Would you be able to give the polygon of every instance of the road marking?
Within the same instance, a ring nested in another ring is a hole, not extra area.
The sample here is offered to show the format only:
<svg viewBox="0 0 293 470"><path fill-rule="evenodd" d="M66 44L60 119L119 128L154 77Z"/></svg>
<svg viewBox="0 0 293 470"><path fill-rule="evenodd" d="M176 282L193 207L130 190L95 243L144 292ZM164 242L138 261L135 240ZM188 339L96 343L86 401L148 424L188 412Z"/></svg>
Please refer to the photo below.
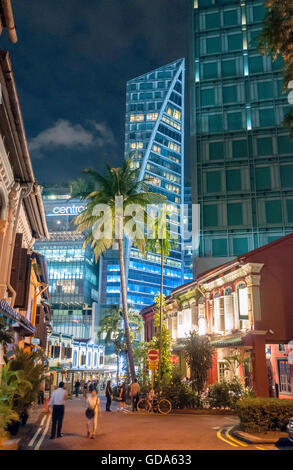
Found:
<svg viewBox="0 0 293 470"><path fill-rule="evenodd" d="M268 450L266 449L261 447L255 446L256 449L261 450Z"/></svg>
<svg viewBox="0 0 293 470"><path fill-rule="evenodd" d="M229 439L238 444L244 447L246 447L249 445L236 439L230 435L230 432L233 428L233 426L230 427L225 430L225 433L228 438Z"/></svg>
<svg viewBox="0 0 293 470"><path fill-rule="evenodd" d="M235 447L237 447L239 446L235 444L230 441L229 441L222 436L221 432L223 428L221 429L217 432L217 437L228 444Z"/></svg>
<svg viewBox="0 0 293 470"><path fill-rule="evenodd" d="M45 427L41 437L40 437L39 441L34 448L34 450L39 450L40 447L48 430L51 419L51 413L48 417L47 423Z"/></svg>
<svg viewBox="0 0 293 470"><path fill-rule="evenodd" d="M29 447L33 446L34 443L37 437L41 431L42 429L42 427L47 416L45 415L44 415L38 429L31 440L28 445Z"/></svg>
<svg viewBox="0 0 293 470"><path fill-rule="evenodd" d="M214 430L218 430L221 428L218 426L214 427L211 428Z"/></svg>

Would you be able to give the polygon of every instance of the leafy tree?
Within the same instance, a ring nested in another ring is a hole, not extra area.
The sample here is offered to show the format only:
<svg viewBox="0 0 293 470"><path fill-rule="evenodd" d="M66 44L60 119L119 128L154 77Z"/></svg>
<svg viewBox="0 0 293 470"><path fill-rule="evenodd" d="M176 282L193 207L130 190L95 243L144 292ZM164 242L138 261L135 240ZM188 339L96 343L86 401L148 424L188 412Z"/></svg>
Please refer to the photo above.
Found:
<svg viewBox="0 0 293 470"><path fill-rule="evenodd" d="M161 379L171 377L172 370L171 355L171 351L172 339L169 330L162 320L161 322L160 310L161 300L161 294L162 293L158 292L155 298L155 302L157 306L157 311L154 317L154 325L156 329L156 335L152 339L150 343L150 347L155 349L159 349L161 345L161 363L160 376L158 373L158 386L160 386ZM162 309L163 309L165 305L165 297L163 294L162 300L163 298ZM161 333L160 330L160 325L161 327Z"/></svg>
<svg viewBox="0 0 293 470"><path fill-rule="evenodd" d="M101 336L104 332L105 336L105 342L109 344L113 343L116 356L117 356L117 382L118 384L119 368L119 361L121 353L128 351L124 339L125 333L125 329L123 325L123 317L121 309L119 308L113 308L110 313L101 320L99 336ZM136 333L142 329L143 325L141 316L135 312L129 311L130 338L132 343Z"/></svg>
<svg viewBox="0 0 293 470"><path fill-rule="evenodd" d="M264 3L267 8L267 12L264 18L262 31L258 38L258 45L261 52L270 56L275 60L279 56L283 58L284 62L284 90L286 89L289 83L293 78L293 4L292 0L268 0ZM293 107L285 117L284 124L291 129L291 137L293 137Z"/></svg>
<svg viewBox="0 0 293 470"><path fill-rule="evenodd" d="M198 406L200 403L200 397L205 387L207 380L208 372L212 365L213 346L210 343L207 337L197 335L195 331L191 331L189 337L183 340L184 348L184 353L186 361L190 369L191 381L193 389L197 392L198 400Z"/></svg>
<svg viewBox="0 0 293 470"><path fill-rule="evenodd" d="M171 239L170 226L170 221L168 222L170 215L167 211L165 206L160 209L159 216L154 219L152 230L153 230L153 238L149 239L146 246L147 250L152 252L161 254L161 270L160 293L158 293L155 299L159 310L159 360L158 383L159 391L160 389L161 374L162 364L162 351L163 343L162 345L163 337L162 331L163 317L163 307L165 304L165 299L163 299L164 275L164 260L170 253L170 251L174 243Z"/></svg>
<svg viewBox="0 0 293 470"><path fill-rule="evenodd" d="M139 181L138 169L131 169L132 159L124 160L122 168L112 168L107 165L104 174L89 169L84 171L91 180L91 184L95 189L90 188L86 191L84 183L72 185L72 196L84 198L87 203L84 211L76 217L75 222L78 232L87 232L84 247L88 244L92 246L96 260L116 242L118 243L120 263L120 274L123 312L128 358L132 380L135 380L135 372L129 326L125 270L124 249L123 239L124 235L130 239L133 244L143 251L145 246L145 237L140 225L147 219L147 206L153 204L160 204L165 202L165 198L159 194L147 192L145 181ZM132 215L125 215L127 210L131 212L134 204L140 207L140 214L136 214L136 223L131 225ZM96 207L101 204L105 205L104 211L96 212ZM117 198L119 198L120 207L117 211ZM140 236L135 235L136 230ZM81 187L80 193L77 188Z"/></svg>

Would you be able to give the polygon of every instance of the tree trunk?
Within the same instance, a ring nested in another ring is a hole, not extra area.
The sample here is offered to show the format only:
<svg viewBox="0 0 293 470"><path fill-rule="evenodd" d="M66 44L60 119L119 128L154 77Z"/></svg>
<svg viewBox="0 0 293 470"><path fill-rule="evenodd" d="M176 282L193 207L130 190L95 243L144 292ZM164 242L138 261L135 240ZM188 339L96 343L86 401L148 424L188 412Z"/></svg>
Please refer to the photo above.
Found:
<svg viewBox="0 0 293 470"><path fill-rule="evenodd" d="M159 394L161 391L160 385L161 383L162 355L162 318L163 298L163 278L164 272L163 274L164 261L164 257L163 244L164 242L162 237L161 244L161 276L160 297L160 321L159 332L160 336L159 341L159 363L158 380Z"/></svg>
<svg viewBox="0 0 293 470"><path fill-rule="evenodd" d="M123 312L125 332L125 339L126 341L129 365L131 376L132 382L136 378L133 355L132 345L130 340L129 323L128 317L127 296L126 286L125 271L124 260L123 239L119 237L118 242L119 247L120 269L121 286L122 296L122 300Z"/></svg>

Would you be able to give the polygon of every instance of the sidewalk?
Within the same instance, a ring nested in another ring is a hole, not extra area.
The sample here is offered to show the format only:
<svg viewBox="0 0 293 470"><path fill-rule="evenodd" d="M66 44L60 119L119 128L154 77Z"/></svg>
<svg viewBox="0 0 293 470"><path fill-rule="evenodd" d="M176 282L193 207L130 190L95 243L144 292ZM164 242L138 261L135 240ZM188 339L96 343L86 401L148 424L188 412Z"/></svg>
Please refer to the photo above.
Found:
<svg viewBox="0 0 293 470"><path fill-rule="evenodd" d="M45 405L35 405L30 408L29 413L29 417L25 427L20 426L19 431L15 437L12 438L19 439L19 450L25 447L37 429L43 416L45 412Z"/></svg>
<svg viewBox="0 0 293 470"><path fill-rule="evenodd" d="M288 433L286 432L274 432L258 433L254 434L245 432L240 430L239 426L235 426L231 431L231 434L235 437L249 444L273 444L277 443L281 439L288 438Z"/></svg>

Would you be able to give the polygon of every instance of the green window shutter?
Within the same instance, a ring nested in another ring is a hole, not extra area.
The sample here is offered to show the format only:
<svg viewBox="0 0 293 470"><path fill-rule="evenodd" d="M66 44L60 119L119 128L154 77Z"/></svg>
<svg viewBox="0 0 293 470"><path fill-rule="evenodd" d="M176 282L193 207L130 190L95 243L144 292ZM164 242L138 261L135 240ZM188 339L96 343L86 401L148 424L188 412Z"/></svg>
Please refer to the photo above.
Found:
<svg viewBox="0 0 293 470"><path fill-rule="evenodd" d="M226 178L227 190L230 191L241 191L242 187L241 180L241 170L237 169L232 169L234 170L227 170L226 174Z"/></svg>
<svg viewBox="0 0 293 470"><path fill-rule="evenodd" d="M220 26L220 15L221 14L217 13L206 14L206 27L209 31L209 29L219 28Z"/></svg>
<svg viewBox="0 0 293 470"><path fill-rule="evenodd" d="M265 206L266 215L266 219L267 223L282 223L282 212L281 201L279 200L276 200L272 201L266 201Z"/></svg>
<svg viewBox="0 0 293 470"><path fill-rule="evenodd" d="M229 203L228 202L227 207L228 224L229 226L236 225L242 225L243 223L242 207L242 203Z"/></svg>
<svg viewBox="0 0 293 470"><path fill-rule="evenodd" d="M249 60L249 64L250 72L253 73L260 73L264 71L263 60L263 56L258 56L254 57L250 57Z"/></svg>
<svg viewBox="0 0 293 470"><path fill-rule="evenodd" d="M258 92L258 99L272 99L274 98L274 94L273 83L268 81L264 81L266 82L260 82L257 84Z"/></svg>
<svg viewBox="0 0 293 470"><path fill-rule="evenodd" d="M229 51L243 50L243 39L242 32L241 34L237 34L229 35L228 38L228 47Z"/></svg>
<svg viewBox="0 0 293 470"><path fill-rule="evenodd" d="M205 205L204 208L204 226L206 227L210 227L217 226L218 224L218 206L216 205Z"/></svg>
<svg viewBox="0 0 293 470"><path fill-rule="evenodd" d="M214 88L209 88L211 89L205 89L201 90L201 102L202 106L207 106L216 104L215 103L215 92Z"/></svg>
<svg viewBox="0 0 293 470"><path fill-rule="evenodd" d="M227 240L225 239L213 239L212 242L212 248L213 256L227 256Z"/></svg>
<svg viewBox="0 0 293 470"><path fill-rule="evenodd" d="M237 86L226 86L224 87L223 88L223 99L224 103L230 103L237 102Z"/></svg>
<svg viewBox="0 0 293 470"><path fill-rule="evenodd" d="M209 115L208 118L208 127L210 132L219 132L223 130L223 118L222 114L216 114L214 115Z"/></svg>
<svg viewBox="0 0 293 470"><path fill-rule="evenodd" d="M260 126L263 127L275 126L276 125L276 121L275 112L274 108L266 108L268 109L260 110L259 109L259 114Z"/></svg>
<svg viewBox="0 0 293 470"><path fill-rule="evenodd" d="M248 151L247 140L245 139L240 139L242 140L238 140L232 141L232 152L233 158L244 158L248 157Z"/></svg>
<svg viewBox="0 0 293 470"><path fill-rule="evenodd" d="M206 79L210 79L217 78L218 76L218 66L217 62L211 62L213 63L208 63L203 65L203 78Z"/></svg>
<svg viewBox="0 0 293 470"><path fill-rule="evenodd" d="M281 184L283 188L292 188L293 186L293 165L282 165L280 168Z"/></svg>
<svg viewBox="0 0 293 470"><path fill-rule="evenodd" d="M222 142L213 142L209 144L209 159L212 160L223 160L224 158L224 143Z"/></svg>
<svg viewBox="0 0 293 470"><path fill-rule="evenodd" d="M293 141L288 137L290 136L278 136L278 153L282 155L287 154L293 154Z"/></svg>
<svg viewBox="0 0 293 470"><path fill-rule="evenodd" d="M293 199L291 199L286 201L287 211L288 222L291 223L293 223Z"/></svg>
<svg viewBox="0 0 293 470"><path fill-rule="evenodd" d="M206 43L207 49L207 53L209 54L220 53L221 51L221 37L219 36L211 38L207 38Z"/></svg>
<svg viewBox="0 0 293 470"><path fill-rule="evenodd" d="M248 252L248 239L246 238L234 238L233 241L233 254L236 255L240 255Z"/></svg>
<svg viewBox="0 0 293 470"><path fill-rule="evenodd" d="M237 74L236 64L236 60L235 59L231 59L229 60L224 60L222 63L222 73L224 77L231 76L236 76Z"/></svg>
<svg viewBox="0 0 293 470"><path fill-rule="evenodd" d="M258 167L260 168L256 168L255 172L256 176L256 189L259 190L267 190L271 189L271 176L270 167Z"/></svg>
<svg viewBox="0 0 293 470"><path fill-rule="evenodd" d="M228 11L224 12L224 26L230 26L237 25L238 23L238 17L237 10L230 10L232 11Z"/></svg>
<svg viewBox="0 0 293 470"><path fill-rule="evenodd" d="M261 138L257 139L257 148L258 156L264 156L273 155L273 142L271 137L264 137L266 138Z"/></svg>
<svg viewBox="0 0 293 470"><path fill-rule="evenodd" d="M231 130L243 129L243 123L242 116L243 116L241 112L234 112L232 113L228 113L227 116L228 125L228 129Z"/></svg>
<svg viewBox="0 0 293 470"><path fill-rule="evenodd" d="M217 171L206 172L207 191L208 193L221 192L222 188L221 187L221 172Z"/></svg>

